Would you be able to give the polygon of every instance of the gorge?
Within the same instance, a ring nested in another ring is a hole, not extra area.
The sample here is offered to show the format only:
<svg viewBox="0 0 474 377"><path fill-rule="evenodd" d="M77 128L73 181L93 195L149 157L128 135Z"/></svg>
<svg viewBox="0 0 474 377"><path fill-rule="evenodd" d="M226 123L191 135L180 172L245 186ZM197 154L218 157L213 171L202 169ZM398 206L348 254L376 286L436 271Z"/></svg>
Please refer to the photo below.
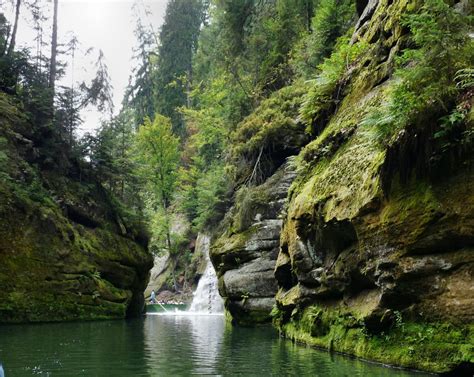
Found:
<svg viewBox="0 0 474 377"><path fill-rule="evenodd" d="M326 377L344 374L410 376L413 371L467 377L474 373L474 70L473 5L470 0L253 0L231 1L169 0L160 33L137 15L135 66L120 109L91 134L77 136L81 111L95 105L105 114L110 84L104 63L99 59L97 77L90 83L73 83L70 89L49 84L50 71L31 50L15 50L15 18L7 21L0 9L0 354L7 374L30 375L43 370L54 375L76 375L86 354L91 362L84 369L105 376L112 369L116 375L195 374L256 374L260 360L267 375L314 375L322 367ZM160 301L190 303L196 288L190 315L143 316L153 289ZM41 348L37 333L46 338L48 354L21 353L23 329L28 342ZM346 359L338 353L404 369L397 371ZM66 338L54 339L58 328L75 335L81 347ZM111 366L106 351L111 350L120 363ZM225 311L225 316L205 316ZM189 359L177 358L189 351ZM123 321L83 322L114 319Z"/></svg>

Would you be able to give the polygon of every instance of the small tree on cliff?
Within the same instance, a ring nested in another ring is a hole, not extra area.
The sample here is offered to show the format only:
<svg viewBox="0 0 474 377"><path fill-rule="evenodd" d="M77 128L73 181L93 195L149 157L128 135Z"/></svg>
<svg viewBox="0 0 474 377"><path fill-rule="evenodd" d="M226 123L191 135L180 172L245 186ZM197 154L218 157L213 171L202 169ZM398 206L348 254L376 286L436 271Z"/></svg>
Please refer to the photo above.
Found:
<svg viewBox="0 0 474 377"><path fill-rule="evenodd" d="M152 122L149 118L145 118L144 124L140 127L136 136L136 153L140 168L139 174L148 182L148 190L149 196L146 200L152 213L153 236L159 244L163 244L165 249L169 252L173 262L173 282L176 291L177 287L174 271L176 265L177 253L173 245L171 233L171 218L172 214L170 210L174 192L176 191L178 165L180 156L179 151L179 138L174 136L170 119L161 115L157 114Z"/></svg>

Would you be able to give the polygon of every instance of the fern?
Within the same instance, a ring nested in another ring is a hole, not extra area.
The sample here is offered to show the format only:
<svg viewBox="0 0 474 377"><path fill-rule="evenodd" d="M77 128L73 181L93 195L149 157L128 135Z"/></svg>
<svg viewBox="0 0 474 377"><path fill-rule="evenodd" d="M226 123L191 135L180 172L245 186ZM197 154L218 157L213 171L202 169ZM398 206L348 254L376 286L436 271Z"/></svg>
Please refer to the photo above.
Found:
<svg viewBox="0 0 474 377"><path fill-rule="evenodd" d="M463 69L457 70L454 80L456 84L456 88L457 87L461 89L467 89L474 88L474 68L467 68Z"/></svg>

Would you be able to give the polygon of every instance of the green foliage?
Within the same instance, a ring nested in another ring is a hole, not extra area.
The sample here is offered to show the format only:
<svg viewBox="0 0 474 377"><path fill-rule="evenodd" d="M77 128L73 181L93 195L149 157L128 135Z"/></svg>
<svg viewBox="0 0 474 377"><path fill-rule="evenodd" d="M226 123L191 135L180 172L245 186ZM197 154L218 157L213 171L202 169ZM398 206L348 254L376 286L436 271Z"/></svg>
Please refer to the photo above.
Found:
<svg viewBox="0 0 474 377"><path fill-rule="evenodd" d="M463 69L460 69L460 70L456 72L455 78L456 86L461 89L467 89L474 88L474 68L467 68Z"/></svg>
<svg viewBox="0 0 474 377"><path fill-rule="evenodd" d="M268 187L264 187L260 186L256 187L250 187L243 186L236 192L236 204L232 227L233 231L237 233L242 232L249 228L253 221L255 221L254 216L260 211L264 210L270 199L269 191Z"/></svg>
<svg viewBox="0 0 474 377"><path fill-rule="evenodd" d="M226 176L223 165L216 163L205 171L202 174L196 182L196 216L193 220L193 224L196 229L203 229L216 215L216 207L225 192L227 185Z"/></svg>
<svg viewBox="0 0 474 377"><path fill-rule="evenodd" d="M149 189L153 194L156 202L166 209L169 207L175 191L179 158L179 139L173 135L171 121L167 118L161 115L157 114L152 122L149 118L146 118L144 123L139 129L136 135L135 152L136 159L139 164L139 173L150 184Z"/></svg>
<svg viewBox="0 0 474 377"><path fill-rule="evenodd" d="M155 110L153 72L153 68L156 63L156 58L154 51L157 47L154 32L144 26L138 12L135 3L134 12L135 10L136 24L134 32L137 39L138 44L135 48L133 58L135 62L135 66L130 77L130 82L126 90L123 101L123 107L129 111L133 111L135 127L142 124L147 116L152 120L155 113Z"/></svg>
<svg viewBox="0 0 474 377"><path fill-rule="evenodd" d="M9 30L9 25L7 20L3 13L0 13L0 55L3 55L6 50L7 46L7 41Z"/></svg>
<svg viewBox="0 0 474 377"><path fill-rule="evenodd" d="M448 115L440 118L440 129L434 134L434 138L441 138L447 135L452 128L461 123L465 120L466 116L465 112L460 111L457 109Z"/></svg>
<svg viewBox="0 0 474 377"><path fill-rule="evenodd" d="M190 80L192 80L192 56L196 49L200 28L203 18L203 3L199 0L170 0L167 5L165 18L159 36L160 42L155 70L153 77L155 87L156 105L156 111L170 118L173 126L173 131L179 135L185 135L185 129L181 115L178 109L183 106L189 105Z"/></svg>
<svg viewBox="0 0 474 377"><path fill-rule="evenodd" d="M181 208L187 215L197 231L203 229L215 214L215 208L227 188L226 177L223 166L223 157L228 132L216 108L211 107L200 110L182 109L186 120L189 137L182 155L185 160L189 160L188 166L182 168L180 176L180 195L179 200Z"/></svg>
<svg viewBox="0 0 474 377"><path fill-rule="evenodd" d="M147 214L149 227L151 230L151 237L149 247L152 253L156 255L160 255L167 251L174 256L178 256L182 251L186 249L186 245L187 241L186 234L182 234L171 229L171 225L175 222L179 220L172 211L167 210L162 207L157 207L153 206L153 199L149 200L145 199L145 203L147 207L144 212ZM170 243L168 243L168 235Z"/></svg>
<svg viewBox="0 0 474 377"><path fill-rule="evenodd" d="M96 135L86 134L81 140L79 147L81 154L88 156L89 162L96 174L97 178L108 191L121 201L120 205L125 212L129 213L129 217L140 216L143 208L143 202L138 194L142 186L136 173L136 162L133 158L134 153L133 148L135 136L134 116L131 110L123 110L109 122L105 123L97 130Z"/></svg>
<svg viewBox="0 0 474 377"><path fill-rule="evenodd" d="M200 33L198 47L193 58L193 77L190 95L192 107L181 107L189 137L183 149L179 202L182 209L198 230L219 214L232 187L237 187L243 183L257 184L273 172L289 155L297 153L299 147L306 142L303 125L297 119L299 108L308 86L298 82L288 86L296 77L289 64L290 54L296 43L309 31L315 7L313 1L301 0L279 0L275 2L239 1L220 0L215 2L209 9L210 22L205 24ZM313 23L323 26L324 22L330 22L329 14L337 9L328 7L327 19L321 14ZM332 19L341 17L347 20L348 11L340 9ZM325 29L326 42L331 43L331 33ZM344 28L343 21L336 27Z"/></svg>
<svg viewBox="0 0 474 377"><path fill-rule="evenodd" d="M308 21L311 17L313 9L312 1L298 0L278 0L274 2L249 0L236 2L228 0L217 1L211 12L211 22L203 31L200 44L212 35L212 50L206 49L208 61L213 69L217 68L228 76L228 84L232 86L245 96L245 103L240 106L247 112L258 103L260 99L290 83L293 77L291 70L288 64L289 54L294 44L308 27ZM202 56L198 50L198 57Z"/></svg>
<svg viewBox="0 0 474 377"><path fill-rule="evenodd" d="M227 128L224 123L222 117L218 114L219 110L214 107L208 107L200 109L191 109L183 108L182 112L185 118L189 137L188 142L189 146L197 153L199 160L199 165L204 166L208 166L218 159L222 158L226 144L226 140L228 132Z"/></svg>
<svg viewBox="0 0 474 377"><path fill-rule="evenodd" d="M410 29L412 46L404 50L398 61L399 66L394 75L396 82L390 89L388 95L388 101L379 108L368 113L363 125L373 128L375 137L383 143L387 143L402 129L409 126L415 126L429 118L435 121L445 114L449 113L461 89L470 88L470 67L474 60L474 44L468 33L471 17L465 16L441 0L427 0L418 12L406 16L403 22ZM441 121L442 125L446 125L446 121L450 122L457 115L453 115Z"/></svg>
<svg viewBox="0 0 474 377"><path fill-rule="evenodd" d="M313 77L318 71L318 66L322 63L325 58L329 57L333 49L338 38L345 34L355 20L355 5L353 0L321 0L315 7L314 12L315 14L311 22L311 30L302 38L301 38L292 51L291 65L298 74L303 77Z"/></svg>
<svg viewBox="0 0 474 377"><path fill-rule="evenodd" d="M367 50L367 43L360 41L354 44L349 44L349 37L342 37L338 39L334 52L326 59L318 67L319 74L315 79L310 81L312 86L304 98L303 103L299 111L299 115L301 119L307 126L307 132L314 134L318 134L324 127L328 117L332 111L334 111L340 99L341 90L345 80L345 74Z"/></svg>
<svg viewBox="0 0 474 377"><path fill-rule="evenodd" d="M275 4L268 2L255 3L253 10L248 19L248 24L244 29L244 54L247 61L243 63L246 70L250 72L253 77L252 81L264 96L290 83L292 77L292 73L288 64L289 54L294 44L306 29L307 25L308 9L311 13L312 4L306 1L277 0Z"/></svg>
<svg viewBox="0 0 474 377"><path fill-rule="evenodd" d="M211 16L216 18L213 22L206 26L201 31L197 50L193 58L193 74L192 89L190 93L192 102L194 108L202 109L203 108L212 111L213 115L220 118L227 123L227 128L230 129L236 125L242 118L250 112L252 104L252 96L253 92L249 83L234 70L230 69L223 59L226 49L229 47L223 39L223 26L220 22L218 16L218 9L213 9Z"/></svg>
<svg viewBox="0 0 474 377"><path fill-rule="evenodd" d="M135 137L134 155L138 164L137 169L138 173L145 183L144 195L145 195L146 212L150 221L153 239L170 253L175 252L175 243L172 237L172 215L171 206L176 190L179 159L179 138L174 136L170 119L157 114L152 122L149 118L145 118L145 122L139 129Z"/></svg>
<svg viewBox="0 0 474 377"><path fill-rule="evenodd" d="M302 102L303 96L308 87L300 83L280 89L262 103L252 114L245 119L231 135L232 142L229 153L229 162L230 168L233 172L233 179L238 184L243 182L258 183L273 173L275 169L273 162L277 162L294 153L293 149L304 143L305 138L303 125L297 121L298 110Z"/></svg>

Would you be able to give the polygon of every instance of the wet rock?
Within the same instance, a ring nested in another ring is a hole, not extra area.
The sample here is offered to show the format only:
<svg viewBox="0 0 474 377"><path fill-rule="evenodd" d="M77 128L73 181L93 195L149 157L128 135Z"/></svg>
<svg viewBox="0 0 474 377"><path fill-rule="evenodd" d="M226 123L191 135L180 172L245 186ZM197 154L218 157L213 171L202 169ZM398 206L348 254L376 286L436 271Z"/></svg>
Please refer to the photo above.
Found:
<svg viewBox="0 0 474 377"><path fill-rule="evenodd" d="M235 227L230 225L226 232L212 243L211 257L219 278L219 292L224 297L226 308L232 316L235 323L265 322L270 320L270 313L275 302L274 297L277 291L277 285L274 276L275 264L279 250L279 242L282 223L281 215L284 210L287 192L295 174L290 164L285 164L271 177L264 184L250 189L253 193L247 193L247 202L237 202L234 208L229 214L233 223L238 225L239 232L232 233L229 229ZM264 206L248 200L248 197L265 197ZM243 221L242 217L244 213L250 221Z"/></svg>

